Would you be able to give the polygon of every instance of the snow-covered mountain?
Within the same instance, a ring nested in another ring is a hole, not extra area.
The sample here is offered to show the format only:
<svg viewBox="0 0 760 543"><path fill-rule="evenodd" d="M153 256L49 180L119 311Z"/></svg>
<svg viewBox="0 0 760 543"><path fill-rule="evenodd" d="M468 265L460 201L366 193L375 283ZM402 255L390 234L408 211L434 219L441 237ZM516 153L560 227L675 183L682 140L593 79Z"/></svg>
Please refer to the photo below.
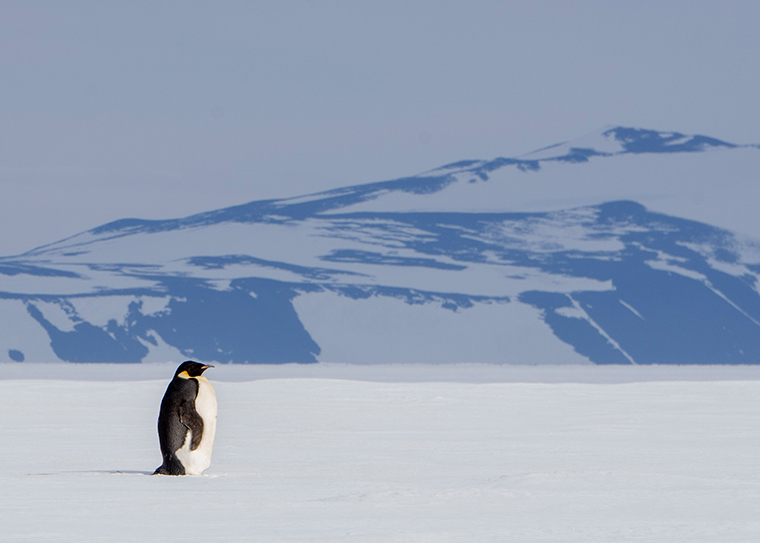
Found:
<svg viewBox="0 0 760 543"><path fill-rule="evenodd" d="M242 363L332 362L367 363L454 362L643 364L666 363L760 363L760 225L757 174L760 169L760 149L754 145L737 145L706 137L615 127L520 157L457 162L413 177L352 186L296 198L258 201L179 219L157 221L123 219L17 256L0 258L0 359L21 361L132 362L182 359Z"/></svg>

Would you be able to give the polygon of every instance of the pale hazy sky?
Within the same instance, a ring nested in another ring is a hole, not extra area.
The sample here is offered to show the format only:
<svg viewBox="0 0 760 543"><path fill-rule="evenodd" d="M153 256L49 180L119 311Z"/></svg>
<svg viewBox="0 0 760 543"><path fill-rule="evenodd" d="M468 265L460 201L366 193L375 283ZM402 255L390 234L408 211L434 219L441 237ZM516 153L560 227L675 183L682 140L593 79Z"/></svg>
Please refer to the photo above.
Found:
<svg viewBox="0 0 760 543"><path fill-rule="evenodd" d="M282 197L415 174L460 159L517 155L612 124L703 134L739 143L760 143L760 1L558 1L484 2L416 1L138 2L41 2L1 0L0 9L0 255L15 254L122 217L171 218L263 198Z"/></svg>

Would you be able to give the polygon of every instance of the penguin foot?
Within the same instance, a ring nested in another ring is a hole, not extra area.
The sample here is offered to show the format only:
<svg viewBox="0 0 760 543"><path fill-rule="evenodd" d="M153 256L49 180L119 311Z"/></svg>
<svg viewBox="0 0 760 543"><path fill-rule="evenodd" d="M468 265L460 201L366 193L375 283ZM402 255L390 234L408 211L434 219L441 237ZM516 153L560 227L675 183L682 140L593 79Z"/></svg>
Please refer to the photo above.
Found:
<svg viewBox="0 0 760 543"><path fill-rule="evenodd" d="M179 476L186 474L184 466L181 463L175 456L172 460L166 461L154 471L153 476L158 474L162 475Z"/></svg>

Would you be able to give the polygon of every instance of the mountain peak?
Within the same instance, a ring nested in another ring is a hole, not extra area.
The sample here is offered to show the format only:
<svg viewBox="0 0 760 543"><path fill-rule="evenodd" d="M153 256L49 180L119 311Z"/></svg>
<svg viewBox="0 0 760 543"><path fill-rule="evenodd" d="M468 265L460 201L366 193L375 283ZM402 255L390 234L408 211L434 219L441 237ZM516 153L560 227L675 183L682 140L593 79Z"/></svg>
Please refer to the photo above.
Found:
<svg viewBox="0 0 760 543"><path fill-rule="evenodd" d="M624 154L698 152L718 147L735 149L738 145L702 135L687 135L677 132L667 132L638 128L618 126L612 127L608 126L573 140L557 144L534 151L518 158L529 160L559 160L575 162L585 161L591 156L608 156Z"/></svg>

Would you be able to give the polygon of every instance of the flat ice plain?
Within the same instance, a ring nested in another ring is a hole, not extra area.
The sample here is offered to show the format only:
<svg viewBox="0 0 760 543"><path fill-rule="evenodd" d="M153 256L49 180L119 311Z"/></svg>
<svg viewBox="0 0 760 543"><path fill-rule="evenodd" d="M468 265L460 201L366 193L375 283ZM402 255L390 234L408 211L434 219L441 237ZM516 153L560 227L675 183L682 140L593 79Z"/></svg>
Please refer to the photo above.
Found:
<svg viewBox="0 0 760 543"><path fill-rule="evenodd" d="M62 541L453 542L507 541L512 542L743 542L760 540L760 368L753 367L425 366L221 366L206 373L218 392L219 420L212 466L203 477L148 476L160 462L155 426L159 402L175 365L1 364L0 541Z"/></svg>

